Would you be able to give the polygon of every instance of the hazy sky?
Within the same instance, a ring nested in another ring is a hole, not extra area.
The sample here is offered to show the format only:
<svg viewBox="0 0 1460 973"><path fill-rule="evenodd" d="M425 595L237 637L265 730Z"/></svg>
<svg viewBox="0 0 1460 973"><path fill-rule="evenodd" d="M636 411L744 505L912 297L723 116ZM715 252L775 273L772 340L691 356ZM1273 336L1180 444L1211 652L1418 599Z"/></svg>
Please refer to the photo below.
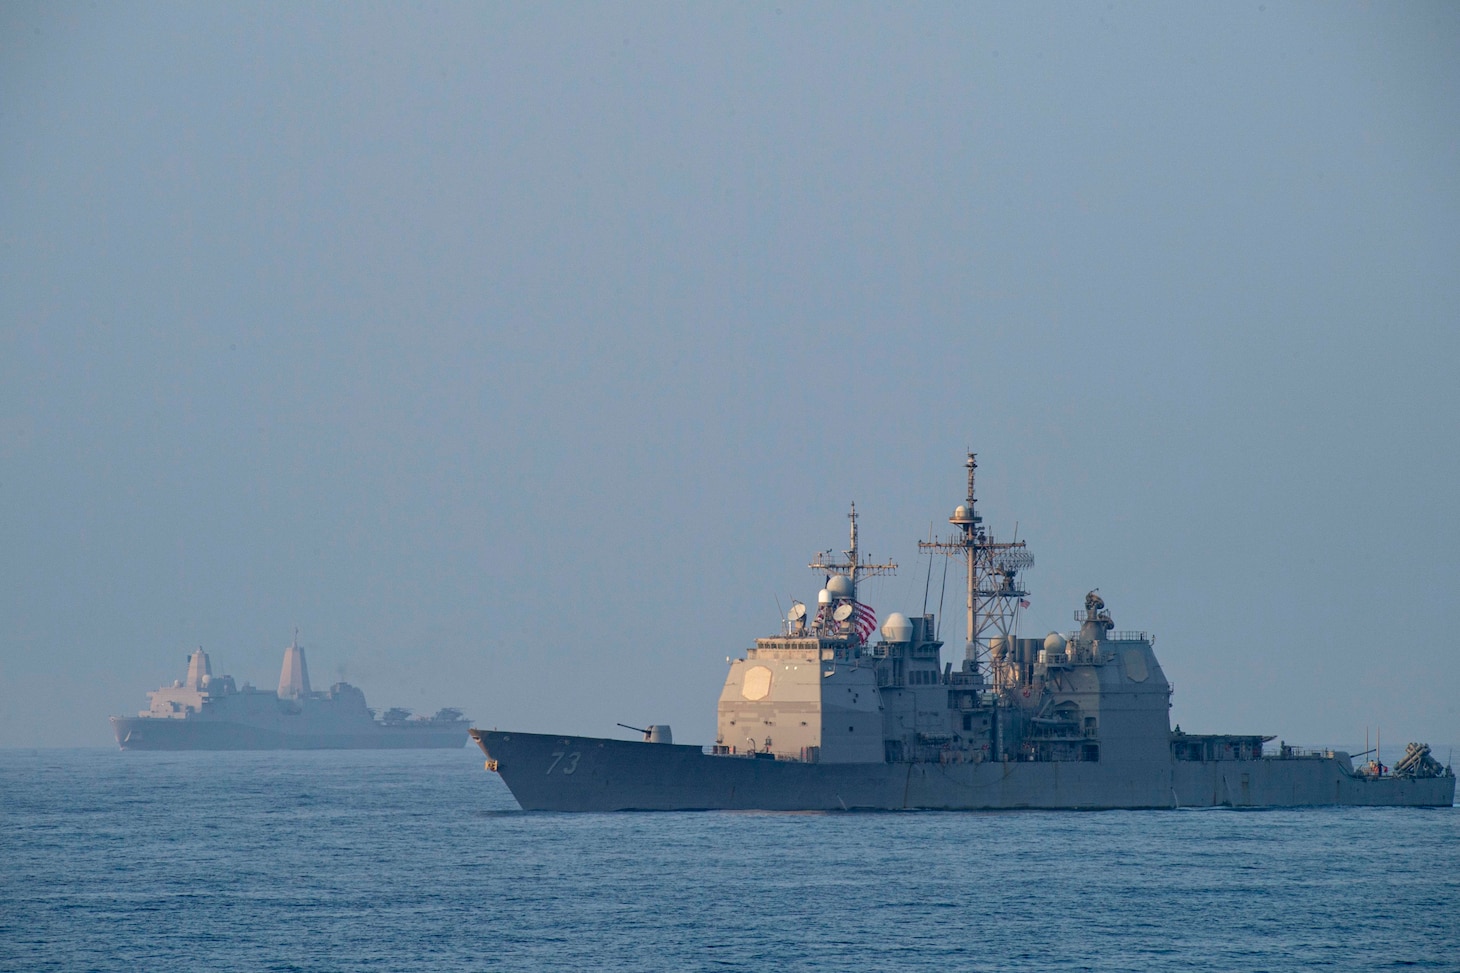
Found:
<svg viewBox="0 0 1460 973"><path fill-rule="evenodd" d="M1298 744L1353 744L1381 725L1386 740L1460 744L1460 652L1451 633L1460 578L1460 382L1460 5L1289 3L1240 4L415 4L0 4L0 745L113 746L106 716L136 712L200 644L218 671L271 687L296 625L317 685L348 678L377 706L460 707L481 726L616 736L615 723L672 723L677 742L710 743L726 659L777 628L778 602L816 597L811 555L845 547L847 503L856 501L866 549L903 567L862 591L879 613L920 611L927 568L915 545L962 498L964 449L980 452L983 511L995 531L1027 539L1037 560L1022 635L1069 629L1086 590L1100 586L1120 628L1149 629L1175 691L1173 719L1190 731L1271 733ZM956 572L944 608L950 646L961 647Z"/></svg>

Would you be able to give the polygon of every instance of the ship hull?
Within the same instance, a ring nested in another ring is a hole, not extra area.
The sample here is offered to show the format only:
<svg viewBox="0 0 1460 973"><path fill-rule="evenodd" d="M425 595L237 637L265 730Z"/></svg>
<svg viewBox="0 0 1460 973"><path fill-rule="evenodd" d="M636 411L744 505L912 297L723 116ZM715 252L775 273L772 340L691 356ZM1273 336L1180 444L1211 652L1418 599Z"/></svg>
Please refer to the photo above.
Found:
<svg viewBox="0 0 1460 973"><path fill-rule="evenodd" d="M325 750L348 749L436 749L462 747L468 740L466 723L444 726L390 726L378 724L352 729L335 728L316 731L298 729L290 731L274 727L259 726L237 721L138 717L111 717L111 724L119 747L124 750L184 751L189 750Z"/></svg>
<svg viewBox="0 0 1460 973"><path fill-rule="evenodd" d="M1350 774L1337 758L1262 759L1198 763L1038 762L822 764L704 753L699 747L509 732L474 730L470 732L524 810L571 811L659 810L758 810L783 811L881 810L1130 809L1188 807L1283 807L1336 805L1450 806L1454 801L1455 778L1366 778Z"/></svg>

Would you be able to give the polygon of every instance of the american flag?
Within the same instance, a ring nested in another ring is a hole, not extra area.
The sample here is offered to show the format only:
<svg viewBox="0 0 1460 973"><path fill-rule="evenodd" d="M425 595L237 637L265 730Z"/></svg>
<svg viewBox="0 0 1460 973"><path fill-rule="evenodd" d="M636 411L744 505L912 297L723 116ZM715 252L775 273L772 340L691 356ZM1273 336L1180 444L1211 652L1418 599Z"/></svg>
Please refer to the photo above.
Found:
<svg viewBox="0 0 1460 973"><path fill-rule="evenodd" d="M863 642L877 628L877 620L875 612L870 606L857 602L854 609L853 620L859 637Z"/></svg>
<svg viewBox="0 0 1460 973"><path fill-rule="evenodd" d="M1030 603L1028 599L1020 599L1020 607L1025 608L1030 608Z"/></svg>

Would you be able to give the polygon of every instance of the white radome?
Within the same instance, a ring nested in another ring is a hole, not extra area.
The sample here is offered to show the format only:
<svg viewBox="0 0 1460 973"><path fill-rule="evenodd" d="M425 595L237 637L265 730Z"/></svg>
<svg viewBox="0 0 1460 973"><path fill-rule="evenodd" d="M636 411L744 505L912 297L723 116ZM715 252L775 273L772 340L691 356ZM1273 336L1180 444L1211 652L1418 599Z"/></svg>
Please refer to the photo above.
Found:
<svg viewBox="0 0 1460 973"><path fill-rule="evenodd" d="M853 597L853 588L850 579L843 575L833 575L828 582L825 590L835 599L847 599Z"/></svg>
<svg viewBox="0 0 1460 973"><path fill-rule="evenodd" d="M881 634L886 641L898 643L906 642L910 640L913 628L908 618L900 612L891 612L881 626Z"/></svg>

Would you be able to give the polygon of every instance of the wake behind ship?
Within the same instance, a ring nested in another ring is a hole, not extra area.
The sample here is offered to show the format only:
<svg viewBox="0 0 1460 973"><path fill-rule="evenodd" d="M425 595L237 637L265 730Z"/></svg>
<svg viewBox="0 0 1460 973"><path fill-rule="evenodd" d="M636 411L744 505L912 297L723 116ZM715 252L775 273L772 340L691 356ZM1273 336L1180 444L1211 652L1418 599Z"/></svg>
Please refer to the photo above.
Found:
<svg viewBox="0 0 1460 973"><path fill-rule="evenodd" d="M231 675L212 676L209 657L200 647L190 658L186 678L149 693L150 707L135 717L110 717L118 745L124 750L238 750L450 748L465 745L470 724L457 709L443 708L433 717L410 718L408 710L392 709L377 720L360 689L340 681L327 692L311 691L304 651L296 642L286 649L277 692L245 686L237 688Z"/></svg>
<svg viewBox="0 0 1460 973"><path fill-rule="evenodd" d="M943 664L935 615L890 613L875 644L876 614L857 597L864 576L891 573L897 565L864 563L858 549L856 510L852 507L850 546L841 562L820 554L808 565L826 580L814 610L794 601L778 635L760 639L731 665L719 700L716 743L711 747L673 745L668 727L653 727L642 742L473 729L471 734L524 809L569 811L738 809L771 810L1254 807L1329 805L1451 806L1456 776L1415 742L1391 772L1375 759L1357 769L1348 753L1330 750L1304 752L1260 734L1186 734L1169 726L1171 689L1145 631L1118 631L1102 596L1092 590L1074 616L1078 629L1037 638L1017 637L1018 612L1029 604L1022 576L1034 563L1024 541L998 541L976 510L974 453L967 456L967 496L950 517L952 537L920 543L920 549L964 562L967 636L961 665Z"/></svg>

